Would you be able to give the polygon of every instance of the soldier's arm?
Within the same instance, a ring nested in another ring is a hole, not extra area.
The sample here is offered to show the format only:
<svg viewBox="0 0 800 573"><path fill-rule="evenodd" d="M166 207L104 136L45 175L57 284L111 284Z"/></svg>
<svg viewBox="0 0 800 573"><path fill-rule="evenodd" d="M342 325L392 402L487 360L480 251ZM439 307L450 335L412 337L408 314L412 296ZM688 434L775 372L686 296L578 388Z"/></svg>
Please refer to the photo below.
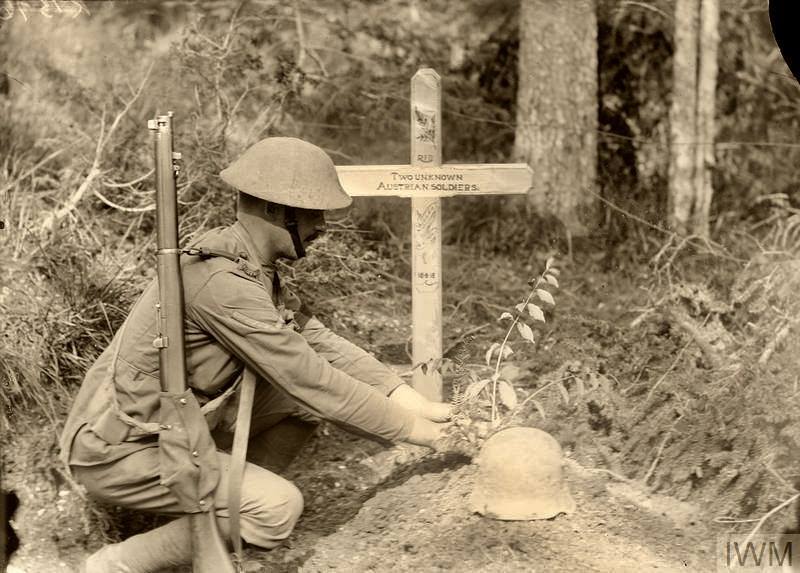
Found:
<svg viewBox="0 0 800 573"><path fill-rule="evenodd" d="M344 371L356 378L371 385L389 397L392 401L417 414L435 421L446 421L450 414L450 405L429 401L407 384L393 371L367 352L344 338L335 334L315 318L309 319L301 333L315 350L336 368Z"/></svg>
<svg viewBox="0 0 800 573"><path fill-rule="evenodd" d="M385 395L391 394L396 388L404 383L398 375L372 355L346 339L334 333L316 318L311 317L300 332L312 348L336 368L345 372L351 376L374 387Z"/></svg>
<svg viewBox="0 0 800 573"><path fill-rule="evenodd" d="M389 399L375 388L335 368L309 345L305 338L284 323L263 286L231 272L218 272L212 276L187 305L189 316L210 333L234 355L261 377L278 386L309 411L319 416L390 441L409 441L429 446L438 434L438 428Z"/></svg>

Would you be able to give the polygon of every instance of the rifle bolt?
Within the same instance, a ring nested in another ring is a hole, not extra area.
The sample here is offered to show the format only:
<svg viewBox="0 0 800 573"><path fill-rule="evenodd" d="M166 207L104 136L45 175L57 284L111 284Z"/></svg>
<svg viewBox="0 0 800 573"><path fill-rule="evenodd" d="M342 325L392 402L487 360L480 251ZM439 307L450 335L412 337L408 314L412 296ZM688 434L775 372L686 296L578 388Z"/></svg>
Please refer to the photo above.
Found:
<svg viewBox="0 0 800 573"><path fill-rule="evenodd" d="M199 457L199 452L197 450L193 450L195 451L192 451L192 456L195 457Z"/></svg>
<svg viewBox="0 0 800 573"><path fill-rule="evenodd" d="M179 401L182 405L186 405L187 403L187 402L186 398L180 398Z"/></svg>

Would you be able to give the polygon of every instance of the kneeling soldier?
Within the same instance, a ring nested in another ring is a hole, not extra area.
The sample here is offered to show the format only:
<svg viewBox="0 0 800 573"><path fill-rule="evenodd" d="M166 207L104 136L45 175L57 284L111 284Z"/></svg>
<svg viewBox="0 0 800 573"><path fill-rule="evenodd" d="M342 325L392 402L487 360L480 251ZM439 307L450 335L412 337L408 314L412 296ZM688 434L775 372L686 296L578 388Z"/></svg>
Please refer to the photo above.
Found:
<svg viewBox="0 0 800 573"><path fill-rule="evenodd" d="M236 223L204 234L181 260L184 287L186 357L189 387L200 404L216 444L191 454L219 466L218 481L211 495L220 527L226 533L230 510L227 500L231 456L223 451L230 445L236 416L237 388L244 368L257 376L247 454L240 493L241 536L246 542L269 550L288 537L303 509L302 495L294 485L275 473L285 468L314 429L318 418L385 440L432 446L449 415L448 404L429 402L369 354L329 331L279 282L274 261L303 257L306 245L325 230L324 211L348 206L352 199L342 190L332 160L317 146L292 138L268 138L254 145L220 175L239 192ZM86 561L87 572L146 572L191 562L190 526L186 508L169 482L176 477L163 474L165 453L156 436L161 428L158 349L154 347L158 290L156 280L142 294L110 345L88 372L69 415L61 440L62 458L93 497L116 505L180 517L159 528L103 548Z"/></svg>

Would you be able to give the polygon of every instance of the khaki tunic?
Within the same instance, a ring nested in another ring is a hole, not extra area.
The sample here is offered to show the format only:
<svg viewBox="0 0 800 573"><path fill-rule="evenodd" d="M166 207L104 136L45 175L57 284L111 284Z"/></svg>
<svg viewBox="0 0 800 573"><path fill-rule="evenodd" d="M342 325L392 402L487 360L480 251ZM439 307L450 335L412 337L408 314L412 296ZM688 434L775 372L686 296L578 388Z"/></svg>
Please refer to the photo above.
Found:
<svg viewBox="0 0 800 573"><path fill-rule="evenodd" d="M247 256L247 261L236 262L220 257L206 259L185 255L181 257L186 306L185 319L188 383L201 405L228 391L246 366L258 374L258 384L270 384L311 414L389 441L403 441L409 437L415 416L386 398L403 381L372 356L329 330L313 317L301 329L292 318L292 309L299 310L299 301L285 290L267 289L276 273L268 266L258 269L258 253L244 227L239 222L229 227L211 230L194 244ZM157 348L152 347L156 334L157 285L155 280L145 290L111 344L88 371L67 420L60 442L62 459L71 466L90 466L108 464L154 444L158 425L160 385Z"/></svg>

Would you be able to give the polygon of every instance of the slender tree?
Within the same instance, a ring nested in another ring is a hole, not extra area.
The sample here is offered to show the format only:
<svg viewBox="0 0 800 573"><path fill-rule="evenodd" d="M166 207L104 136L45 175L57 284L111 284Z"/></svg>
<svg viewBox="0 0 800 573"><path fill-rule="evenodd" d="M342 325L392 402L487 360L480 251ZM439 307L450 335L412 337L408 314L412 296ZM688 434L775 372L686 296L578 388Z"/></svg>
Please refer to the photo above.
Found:
<svg viewBox="0 0 800 573"><path fill-rule="evenodd" d="M670 143L668 216L670 226L675 232L708 236L710 209L713 192L710 170L714 167L715 112L715 97L718 69L717 55L719 39L718 29L719 11L718 0L677 0L675 10L672 100L670 110Z"/></svg>
<svg viewBox="0 0 800 573"><path fill-rule="evenodd" d="M584 235L594 220L596 201L590 190L594 190L596 174L597 92L597 28L595 0L521 0L520 14L519 78L515 159L529 162L535 174L535 186L529 197L532 207L538 212L557 216L564 223L570 235Z"/></svg>

